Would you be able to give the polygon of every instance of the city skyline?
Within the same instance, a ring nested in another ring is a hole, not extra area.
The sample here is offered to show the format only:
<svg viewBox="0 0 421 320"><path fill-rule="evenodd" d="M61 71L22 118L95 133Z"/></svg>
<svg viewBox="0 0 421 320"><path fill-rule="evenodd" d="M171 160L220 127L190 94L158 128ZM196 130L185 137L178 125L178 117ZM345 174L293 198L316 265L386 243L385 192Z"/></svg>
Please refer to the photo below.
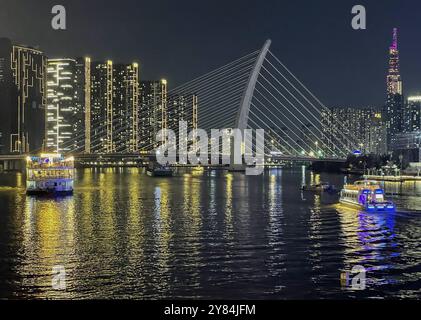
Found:
<svg viewBox="0 0 421 320"><path fill-rule="evenodd" d="M1 36L7 36L21 42L41 46L51 57L70 56L94 56L101 60L111 59L116 62L139 60L145 79L167 78L174 85L181 84L226 62L242 53L258 47L263 39L273 38L276 51L282 51L281 58L328 105L382 105L385 99L380 90L384 85L385 69L387 65L387 47L390 43L390 31L394 27L400 28L402 71L407 96L420 93L419 77L421 66L416 53L421 49L416 40L416 20L411 17L420 4L413 1L405 1L398 10L393 10L394 2L386 0L380 4L367 3L367 30L354 31L349 24L351 3L327 1L321 4L305 4L312 10L305 10L292 21L288 14L297 10L298 4L285 4L273 3L261 5L254 1L243 3L247 9L244 15L250 25L246 26L235 10L233 4L225 4L226 13L217 14L217 5L206 4L199 6L187 1L177 5L182 15L193 19L177 19L171 15L176 4L156 5L129 1L120 8L117 4L105 1L102 7L90 10L91 5L77 1L61 3L68 8L68 30L58 32L50 29L49 23L51 4L47 1L41 5L34 6L29 3L9 4L8 10L0 14L14 13L20 22L29 11L33 16L33 22L45 16L45 22L33 23L29 29L24 21L18 30L15 21L0 20ZM240 28L252 28L254 32L247 38L241 35ZM308 20L307 25L317 23L317 28L304 30L304 20ZM236 37L236 48L228 45L228 38ZM106 25L108 17L115 17L112 29ZM207 35L207 41L198 45L200 34ZM164 28L158 23L165 20L172 28ZM317 73L326 75L324 82L318 81ZM276 22L281 21L281 28L276 29L270 28ZM216 25L209 17L221 23ZM201 19L206 12L208 19ZM77 20L78 24L72 24L72 19ZM374 90L367 90L368 83ZM336 85L331 79L339 80Z"/></svg>
<svg viewBox="0 0 421 320"><path fill-rule="evenodd" d="M421 271L419 243L421 232L421 43L420 0L369 0L303 0L185 1L107 0L0 0L0 300L95 301L115 304L113 300L138 303L153 318L271 318L282 306L282 301L413 300L421 298L418 287Z"/></svg>
<svg viewBox="0 0 421 320"><path fill-rule="evenodd" d="M404 96L421 96L421 84L419 91L415 91L412 93L405 94L407 90L405 90L404 82L406 83L402 77L400 58L399 59L400 54L398 34L401 30L397 27L393 27L389 32L389 45L390 43L390 35L392 35L392 43L389 47L388 54L388 66L384 67L389 70L385 72L386 82L386 91L385 98L381 101L377 103L365 103L355 104L348 102L332 104L325 103L331 106L346 105L347 107L368 108L375 106L380 107L387 104L387 96L390 92L394 94L398 94ZM143 64L140 58L134 58L130 60L115 60L111 58L103 59L100 58L103 54L96 56L81 53L74 55L64 55L60 56L50 54L45 50L39 46L22 42L17 42L16 39L5 36L0 38L11 40L14 45L31 49L35 51L42 52L48 60L58 60L65 59L76 60L87 59L95 63L100 63L110 61L114 64L118 65L122 65L130 63L138 65L139 71L144 75L144 69L148 67L144 64ZM148 78L143 76L141 80L144 81L160 81L157 79L168 79L172 77L168 72L166 76ZM173 83L174 87L181 85L180 83ZM187 82L193 80L192 78L185 81Z"/></svg>
<svg viewBox="0 0 421 320"><path fill-rule="evenodd" d="M159 129L176 128L179 120L184 120L186 104L191 105L185 98L193 93L167 97L167 80L155 81L145 80L140 76L141 70L137 62L128 63L115 63L111 60L101 61L92 61L97 59L89 57L79 58L72 57L50 58L40 50L13 44L13 50L20 47L46 57L41 71L48 76L42 81L46 83L46 88L41 85L38 94L43 100L37 106L45 106L46 110L45 120L46 124L45 146L48 150L57 152L77 150L87 153L114 153L118 150L128 150L135 154L143 145L155 145L154 138ZM403 95L398 44L398 29L394 28L392 34L392 43L389 49L389 68L386 87L387 99L383 115L379 113L380 124L386 122L388 149L392 151L391 138L397 134L414 131L406 130L410 126L416 128L420 125L408 118L417 116L417 105L406 106ZM315 132L303 132L302 143L309 146L314 143L308 140ZM357 133L352 136L365 136L364 129L349 128ZM24 143L29 138L24 136L14 143ZM359 114L358 110L370 108L359 106L355 115ZM162 86L166 88L162 91L153 87ZM98 127L98 122L106 125ZM91 134L95 138L91 144ZM386 140L379 136L376 140ZM2 41L9 44L8 38ZM7 57L7 52L2 55ZM22 150L28 152L28 148Z"/></svg>
<svg viewBox="0 0 421 320"><path fill-rule="evenodd" d="M45 122L45 138L42 146L50 151L61 152L108 153L129 150L131 154L147 150L147 145L156 147L155 135L158 131L177 127L177 123L186 119L185 108L191 108L195 103L186 99L193 96L200 99L195 92L184 92L180 97L176 94L167 96L169 84L178 87L167 80L148 79L144 74L143 68L147 68L140 58L129 61L114 60L110 58L103 60L96 56L83 54L56 56L41 48L21 45L12 39L13 46L9 44L7 49L3 50L3 59L7 62L8 51L23 49L43 57L41 65L30 82L35 78L41 81L33 94L28 97L30 103L46 109ZM417 121L420 111L417 105L406 100L401 69L401 35L399 27L393 27L389 44L389 59L384 103L370 105L366 104L355 106L351 102L338 105L328 104L331 110L351 107L357 111L353 115L365 114L357 110L374 108L384 110L370 116L379 119L378 124L386 126L386 139L380 136L375 138L376 141L387 141L387 152L391 151L397 135L417 131L420 125ZM295 120L289 124L302 132L286 131L280 127L271 131L273 141L278 141L279 147L272 146L275 152L279 151L282 144L287 144L289 149L297 153L304 147L309 148L311 154L316 154L313 141L324 143L336 140L324 137L324 142L316 135L321 132L317 124L312 124L310 119L312 115L308 108L304 113L297 110L303 117L302 121L295 116ZM3 146L7 147L6 139L10 136L10 152L23 153L39 149L43 128L39 125L40 131L30 133L36 136L38 148L29 147L28 141L32 141L23 124L11 133L4 129ZM268 112L284 104L273 96L264 102L269 107ZM20 109L20 101L25 101L26 97L17 96L17 109L18 124L24 112ZM356 129L354 136L364 137L367 128L349 128L349 133ZM297 145L298 149L294 148L287 141L293 134L295 141L289 141ZM20 78L12 72L19 91ZM25 75L27 66L23 58L22 69ZM268 40L261 52L266 55L265 47L272 43ZM267 77L273 77L272 73L264 67ZM196 111L196 127L201 113ZM7 38L1 38L4 43L11 43ZM13 90L8 88L9 95L14 96ZM281 94L286 103L292 102ZM368 148L372 150L383 150L384 148ZM254 103L261 102L256 96ZM110 46L115 40L110 37ZM316 119L322 128L321 119ZM12 82L9 76L5 82ZM330 134L336 135L336 128ZM44 74L42 80L38 74ZM262 74L262 81L267 79ZM357 146L348 145L351 149ZM365 145L361 141L357 145ZM366 121L363 116L361 121Z"/></svg>

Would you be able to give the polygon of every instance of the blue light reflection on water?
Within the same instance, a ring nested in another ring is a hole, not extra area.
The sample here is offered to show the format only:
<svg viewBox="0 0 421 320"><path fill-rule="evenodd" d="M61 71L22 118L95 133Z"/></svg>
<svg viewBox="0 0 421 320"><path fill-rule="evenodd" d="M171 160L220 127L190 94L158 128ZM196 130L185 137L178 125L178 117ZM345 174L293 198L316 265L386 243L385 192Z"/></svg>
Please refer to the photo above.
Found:
<svg viewBox="0 0 421 320"><path fill-rule="evenodd" d="M218 172L180 172L173 179L151 178L138 169L116 170L86 170L78 172L74 197L48 199L25 196L22 176L0 176L0 202L1 209L0 224L3 229L0 235L0 297L63 298L253 298L282 298L419 297L420 264L419 237L421 233L421 216L413 211L390 213L364 213L337 205L337 196L300 192L302 181L328 181L340 188L344 176L314 174L301 169L273 169L258 177L247 177L242 174ZM363 293L340 288L339 273L356 265L363 265L368 271L369 287ZM68 272L68 289L65 293L51 290L50 268L56 264L64 264ZM410 194L396 200L401 208L416 207L418 202Z"/></svg>

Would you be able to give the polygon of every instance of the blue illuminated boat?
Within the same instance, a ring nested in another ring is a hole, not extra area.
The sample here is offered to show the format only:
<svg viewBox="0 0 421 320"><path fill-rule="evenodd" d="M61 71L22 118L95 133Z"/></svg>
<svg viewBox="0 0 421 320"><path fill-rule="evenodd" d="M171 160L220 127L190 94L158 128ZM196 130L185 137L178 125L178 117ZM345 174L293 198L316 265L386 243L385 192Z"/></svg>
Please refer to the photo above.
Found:
<svg viewBox="0 0 421 320"><path fill-rule="evenodd" d="M340 203L345 205L364 210L368 212L392 212L396 211L396 205L391 201L387 201L385 198L385 193L379 184L375 181L358 181L351 185L345 185L341 192L340 197Z"/></svg>
<svg viewBox="0 0 421 320"><path fill-rule="evenodd" d="M74 171L74 158L72 157L65 158L59 154L42 154L39 156L31 156L27 157L26 168L26 176L27 194L34 195L40 194L55 195L67 195L73 193Z"/></svg>

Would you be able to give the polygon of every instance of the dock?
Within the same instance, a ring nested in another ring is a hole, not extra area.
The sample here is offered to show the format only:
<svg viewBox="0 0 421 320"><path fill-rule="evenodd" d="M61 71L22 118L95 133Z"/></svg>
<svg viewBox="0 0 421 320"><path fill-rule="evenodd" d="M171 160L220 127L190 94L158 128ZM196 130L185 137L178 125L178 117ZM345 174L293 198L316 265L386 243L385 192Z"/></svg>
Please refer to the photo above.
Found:
<svg viewBox="0 0 421 320"><path fill-rule="evenodd" d="M370 180L380 181L391 182L397 182L416 181L421 181L421 176L408 176L404 175L400 176L389 176L369 175L364 175L364 178Z"/></svg>

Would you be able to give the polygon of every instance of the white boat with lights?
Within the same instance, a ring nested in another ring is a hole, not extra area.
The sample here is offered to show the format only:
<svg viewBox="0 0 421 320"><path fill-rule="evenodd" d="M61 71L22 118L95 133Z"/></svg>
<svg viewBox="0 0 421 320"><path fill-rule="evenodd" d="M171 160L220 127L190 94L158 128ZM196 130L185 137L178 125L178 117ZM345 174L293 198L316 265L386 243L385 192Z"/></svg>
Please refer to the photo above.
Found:
<svg viewBox="0 0 421 320"><path fill-rule="evenodd" d="M27 179L26 183L27 185L27 194L73 194L74 168L74 157L65 158L60 154L42 154L39 156L31 156L27 157L26 169Z"/></svg>
<svg viewBox="0 0 421 320"><path fill-rule="evenodd" d="M150 162L146 170L147 175L153 177L172 177L174 173L173 169L168 165L161 165L156 162Z"/></svg>
<svg viewBox="0 0 421 320"><path fill-rule="evenodd" d="M366 181L358 181L351 185L345 185L341 192L340 197L340 203L346 205L350 206L370 212L393 212L396 210L396 206L393 202L385 200L384 194L385 194L384 190L381 187L376 181Z"/></svg>

